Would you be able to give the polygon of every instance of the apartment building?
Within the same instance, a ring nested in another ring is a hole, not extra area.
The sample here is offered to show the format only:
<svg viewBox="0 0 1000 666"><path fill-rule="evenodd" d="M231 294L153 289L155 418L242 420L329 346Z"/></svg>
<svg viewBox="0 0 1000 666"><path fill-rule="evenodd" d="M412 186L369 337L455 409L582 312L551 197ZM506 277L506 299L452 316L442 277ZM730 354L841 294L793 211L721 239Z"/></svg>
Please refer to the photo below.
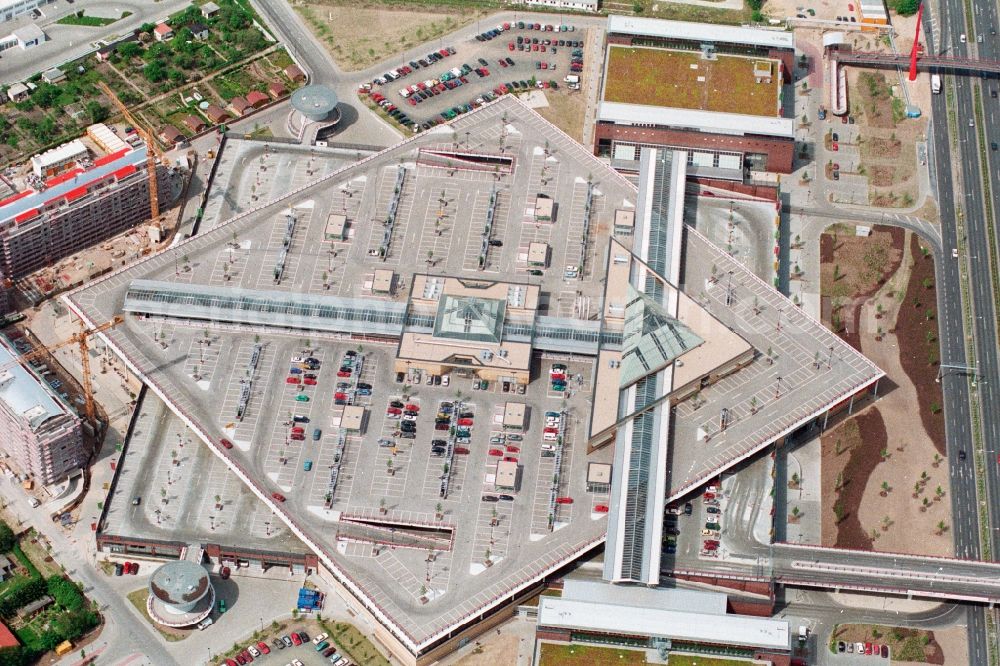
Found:
<svg viewBox="0 0 1000 666"><path fill-rule="evenodd" d="M19 361L8 338L0 337L0 460L15 471L43 485L55 483L66 478L68 474L86 464L87 456L83 441L81 418L29 366Z"/></svg>
<svg viewBox="0 0 1000 666"><path fill-rule="evenodd" d="M13 279L18 279L75 252L99 242L149 218L150 201L144 145L134 149L129 147L78 166L45 181L36 181L35 186L0 201L0 270Z"/></svg>

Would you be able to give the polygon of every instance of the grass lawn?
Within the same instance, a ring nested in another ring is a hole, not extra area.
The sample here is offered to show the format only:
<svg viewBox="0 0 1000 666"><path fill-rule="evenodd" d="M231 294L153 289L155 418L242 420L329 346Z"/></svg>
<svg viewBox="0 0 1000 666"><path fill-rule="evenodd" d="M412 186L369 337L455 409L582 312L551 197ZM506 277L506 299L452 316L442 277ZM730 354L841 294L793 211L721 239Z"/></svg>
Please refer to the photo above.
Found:
<svg viewBox="0 0 1000 666"><path fill-rule="evenodd" d="M103 17L87 16L81 11L77 13L65 16L57 21L58 24L92 27L100 27L112 24L120 19L107 18ZM121 18L132 14L130 12L126 12Z"/></svg>
<svg viewBox="0 0 1000 666"><path fill-rule="evenodd" d="M581 645L564 645L542 642L540 652L540 666L605 666L609 664L632 665L643 665L647 664L644 651L616 648L609 648Z"/></svg>
<svg viewBox="0 0 1000 666"><path fill-rule="evenodd" d="M780 83L777 62L758 58L749 58L719 55L716 61L702 61L699 53L661 49L612 46L609 55L604 101L775 117L779 114L778 95ZM772 83L756 83L753 72L755 62L767 62L771 64L773 74Z"/></svg>
<svg viewBox="0 0 1000 666"><path fill-rule="evenodd" d="M37 568L42 576L46 579L53 575L61 575L62 571L60 566L42 546L39 542L31 542L30 538L23 538L20 543L24 553L32 562Z"/></svg>
<svg viewBox="0 0 1000 666"><path fill-rule="evenodd" d="M165 628L154 622L147 612L146 606L146 602L148 595L148 589L144 587L129 593L127 597L134 607L138 609L147 622L153 627L169 642L174 642L183 640L193 633L193 629L185 631Z"/></svg>
<svg viewBox="0 0 1000 666"><path fill-rule="evenodd" d="M419 6L404 2L397 4L372 1L358 3L348 0L313 0L305 3L296 3L295 7L311 30L326 47L333 59L346 71L360 70L416 45L437 39L489 14L491 10L454 4L446 6ZM366 26L360 31L357 26Z"/></svg>
<svg viewBox="0 0 1000 666"><path fill-rule="evenodd" d="M360 631L353 625L341 622L331 623L327 621L321 621L320 624L326 632L330 634L338 648L343 649L352 660L361 666L389 666L389 662Z"/></svg>
<svg viewBox="0 0 1000 666"><path fill-rule="evenodd" d="M663 2L659 0L634 0L628 3L616 2L613 7L605 6L616 13L630 14L636 4L644 10L638 14L645 17L706 23L727 24L737 25L744 24L750 20L752 14L748 9L738 10L731 10L699 5L693 5L670 2Z"/></svg>

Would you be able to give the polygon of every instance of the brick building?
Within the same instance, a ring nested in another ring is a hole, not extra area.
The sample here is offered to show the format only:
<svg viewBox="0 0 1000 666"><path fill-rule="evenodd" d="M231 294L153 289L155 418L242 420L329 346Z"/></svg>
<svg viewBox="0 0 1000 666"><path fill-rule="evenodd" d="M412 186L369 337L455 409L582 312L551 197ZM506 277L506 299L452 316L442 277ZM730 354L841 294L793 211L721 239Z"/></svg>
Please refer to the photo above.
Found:
<svg viewBox="0 0 1000 666"><path fill-rule="evenodd" d="M637 171L642 150L650 146L687 150L691 175L741 180L748 171L792 172L795 149L794 119L783 117L794 88L790 85L795 55L794 36L786 31L713 25L611 15L607 27L608 54L595 131L594 153L611 158L616 169ZM685 89L680 94L656 100L656 93L635 85L636 94L608 94L623 72L611 64L614 52L645 48L660 54L669 53L681 61L692 61L673 72L662 71L663 83ZM720 93L711 88L706 71L713 68L739 84L743 94L772 100L753 111L734 89ZM733 78L733 71L741 66L747 69L742 78Z"/></svg>
<svg viewBox="0 0 1000 666"><path fill-rule="evenodd" d="M21 363L5 337L0 337L0 455L5 463L18 472L44 485L62 481L72 472L85 465L87 458L83 440L81 418L28 366Z"/></svg>
<svg viewBox="0 0 1000 666"><path fill-rule="evenodd" d="M130 148L96 159L85 168L78 166L44 182L43 186L25 190L0 201L0 270L10 278L17 279L46 266L81 249L97 243L149 218L150 204L144 145L134 150Z"/></svg>

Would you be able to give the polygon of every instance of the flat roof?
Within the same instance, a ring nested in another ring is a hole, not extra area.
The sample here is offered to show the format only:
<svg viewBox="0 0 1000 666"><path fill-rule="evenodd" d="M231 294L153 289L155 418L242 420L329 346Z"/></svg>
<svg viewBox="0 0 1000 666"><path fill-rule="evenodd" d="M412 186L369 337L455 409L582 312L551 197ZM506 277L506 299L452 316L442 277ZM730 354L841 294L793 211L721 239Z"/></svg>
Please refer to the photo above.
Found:
<svg viewBox="0 0 1000 666"><path fill-rule="evenodd" d="M0 206L0 224L6 222L55 200L78 188L92 185L98 181L112 176L121 169L131 166L138 167L145 164L146 147L141 143L137 148L113 154L114 157L102 162L96 161L91 169L74 169L62 175L57 182L40 191L29 189L21 198Z"/></svg>
<svg viewBox="0 0 1000 666"><path fill-rule="evenodd" d="M379 269L374 272L372 287L373 291L387 293L391 291L394 278L394 272L391 270L383 269Z"/></svg>
<svg viewBox="0 0 1000 666"><path fill-rule="evenodd" d="M541 242L531 242L528 249L527 260L529 264L541 265L546 263L548 259L548 244Z"/></svg>
<svg viewBox="0 0 1000 666"><path fill-rule="evenodd" d="M515 488L518 470L518 462L506 461L501 460L497 464L496 469L495 486L503 488Z"/></svg>
<svg viewBox="0 0 1000 666"><path fill-rule="evenodd" d="M25 42L37 39L44 39L45 36L43 30L36 24L32 23L17 29L12 33L16 40ZM17 2L20 0L11 0L12 2Z"/></svg>
<svg viewBox="0 0 1000 666"><path fill-rule="evenodd" d="M776 117L772 118L750 115L700 110L665 107L602 101L599 105L598 114L598 121L610 122L631 125L660 126L696 130L701 132L736 135L760 135L794 139L794 120Z"/></svg>
<svg viewBox="0 0 1000 666"><path fill-rule="evenodd" d="M86 147L78 138L39 154L32 156L31 161L33 165L43 168L53 164L75 158L81 155L85 156L89 153Z"/></svg>
<svg viewBox="0 0 1000 666"><path fill-rule="evenodd" d="M71 413L68 407L59 399L51 388L22 363L5 336L0 336L0 398L12 413L24 419L34 432L49 419Z"/></svg>
<svg viewBox="0 0 1000 666"><path fill-rule="evenodd" d="M611 480L613 466L608 463L600 463L592 462L588 464L587 473L587 483L609 484Z"/></svg>
<svg viewBox="0 0 1000 666"><path fill-rule="evenodd" d="M584 601L542 596L539 602L537 625L546 627L626 635L639 635L693 642L754 647L762 649L789 650L792 644L788 621L744 616L711 614L655 608Z"/></svg>
<svg viewBox="0 0 1000 666"><path fill-rule="evenodd" d="M615 211L614 223L616 228L620 227L625 228L633 228L635 223L635 209L620 209Z"/></svg>
<svg viewBox="0 0 1000 666"><path fill-rule="evenodd" d="M782 112L781 95L783 80L779 72L781 65L780 60L742 55L719 54L711 59L705 59L699 51L611 44L608 49L602 95L602 101L660 107L681 108L771 118L780 117Z"/></svg>
<svg viewBox="0 0 1000 666"><path fill-rule="evenodd" d="M669 610L690 611L706 614L726 615L728 606L728 597L726 593L708 590L677 588L650 588L635 586L622 586L610 584L606 582L579 578L569 575L564 580L561 598L579 601L641 607L660 608Z"/></svg>
<svg viewBox="0 0 1000 666"><path fill-rule="evenodd" d="M505 403L503 417L503 426L520 428L524 426L526 413L526 404L519 402L511 402L509 401Z"/></svg>
<svg viewBox="0 0 1000 666"><path fill-rule="evenodd" d="M612 14L608 17L607 30L609 34L623 34L671 39L677 39L701 43L718 43L741 44L771 48L794 49L794 34L789 31L668 20Z"/></svg>
<svg viewBox="0 0 1000 666"><path fill-rule="evenodd" d="M244 486L318 557L325 568L355 596L351 603L366 610L412 653L423 652L596 546L604 540L606 521L575 505L557 505L558 530L548 525L551 459L520 455L523 492L496 508L507 517L489 568L482 565L482 550L456 547L431 562L433 599L421 604L419 591L428 567L424 550L399 548L372 559L370 547L337 537L345 513L385 520L433 522L436 502L447 505L458 543L483 543L491 528L480 504L465 501L466 490L483 482L495 459L488 457L488 428L475 428L469 455L456 457L453 472L462 489L440 500L441 466L400 437L393 475L385 473L390 451L376 442L390 426L383 414L386 399L404 390L392 381L395 349L372 339L373 331L392 326L399 336L403 317L412 315L403 299L371 299L369 285L374 270L391 269L409 288L429 249L434 249L433 273L461 277L466 285L498 281L515 341L551 335L551 347L563 354L584 339L596 351L600 321L567 307L552 315L528 316L533 290L556 295L566 286L561 271L527 277L521 258L531 240L549 241L554 256L581 255L588 173L599 186L600 198L590 212L589 256L604 257L614 210L634 203L635 189L627 180L521 102L508 96L349 165L330 149L269 144L265 155L259 143L232 140L224 147L206 209L207 224L199 234L90 283L64 299L86 322L102 322L138 301L172 319L189 319L195 303L212 326L194 320L175 327L165 349L149 333L158 317L127 316L122 324L99 335L227 468L244 471L223 476ZM505 153L512 158L512 173L504 174L493 234L505 244L490 250L488 266L480 268L478 236L497 183L494 173L458 167L457 175L418 162L421 149L448 151L467 131L472 149L497 152L497 131L504 116L509 130ZM338 358L363 344L363 381L372 381L374 396L357 396L358 405L370 405L368 433L346 435L344 464L329 508L324 504L339 442L329 420ZM323 359L319 386L286 385L288 358L301 353L306 335L288 326L284 308L308 304L330 306L327 332L310 319L309 343ZM440 399L454 400L459 389L480 418L496 404L497 393L472 391L472 379L453 372L450 386L419 387L421 438L433 432L433 405ZM557 201L566 233L530 238L535 226L521 222L540 191ZM328 214L345 210L354 230L353 240L331 262L322 241ZM288 446L287 412L308 414L323 430L321 447ZM610 450L569 456L562 462L569 493L584 496L586 461L610 459ZM388 254L376 256L401 164L406 173ZM588 262L573 287L597 303L602 291L603 266ZM276 283L272 273L282 249L290 206L298 216L283 279ZM547 142L558 167L543 186L532 164ZM436 206L407 203L436 201L444 190L446 200L469 203L451 206L441 237L435 233ZM196 380L192 375L193 344L207 331L215 337ZM265 345L251 387L242 384L258 334ZM533 381L523 399L534 408L550 400L545 382ZM253 202L250 187L262 158L270 175ZM587 393L575 390L566 399L574 413L587 414ZM243 422L233 418L244 387L249 389L249 407ZM318 452L312 474L303 476L301 456ZM258 307L272 309L257 322L239 321ZM175 259L190 258L190 269L179 276ZM544 425L536 419L529 436L538 438ZM232 280L225 280L219 261L228 263ZM230 451L217 445L224 436L235 444ZM331 159L314 161L309 175L311 151ZM283 504L270 499L275 490L288 498ZM326 290L321 273L330 272L332 288ZM574 361L586 377L586 356ZM276 462L282 449L290 460L286 466ZM436 301L428 301L421 308L436 313ZM408 332L430 337L428 326ZM387 499L386 514L378 512L381 498ZM574 429L574 446L580 443L581 429ZM318 295L336 300L311 302ZM311 400L295 401L303 391Z"/></svg>

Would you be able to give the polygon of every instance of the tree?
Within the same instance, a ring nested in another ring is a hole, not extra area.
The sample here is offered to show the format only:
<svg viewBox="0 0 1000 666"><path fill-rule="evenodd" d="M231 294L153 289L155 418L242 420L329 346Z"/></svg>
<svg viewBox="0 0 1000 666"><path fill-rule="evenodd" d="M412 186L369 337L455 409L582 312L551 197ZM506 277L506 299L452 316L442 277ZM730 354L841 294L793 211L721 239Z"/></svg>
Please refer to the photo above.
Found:
<svg viewBox="0 0 1000 666"><path fill-rule="evenodd" d="M880 493L883 497L887 496L891 488L887 481L883 481L881 484L881 493Z"/></svg>
<svg viewBox="0 0 1000 666"><path fill-rule="evenodd" d="M917 12L920 4L920 0L892 0L891 4L898 14L902 16L911 16Z"/></svg>
<svg viewBox="0 0 1000 666"><path fill-rule="evenodd" d="M16 539L13 531L6 522L0 521L0 552L6 553L12 550L16 542Z"/></svg>
<svg viewBox="0 0 1000 666"><path fill-rule="evenodd" d="M92 100L86 104L85 108L86 112L92 123L100 123L106 120L110 116L108 109L98 101Z"/></svg>
<svg viewBox="0 0 1000 666"><path fill-rule="evenodd" d="M136 42L129 42L122 44L117 48L117 52L122 58L129 59L139 56L142 51L142 46Z"/></svg>
<svg viewBox="0 0 1000 666"><path fill-rule="evenodd" d="M149 82L154 83L160 82L167 78L167 70L160 61L156 60L148 63L143 69L143 73Z"/></svg>

